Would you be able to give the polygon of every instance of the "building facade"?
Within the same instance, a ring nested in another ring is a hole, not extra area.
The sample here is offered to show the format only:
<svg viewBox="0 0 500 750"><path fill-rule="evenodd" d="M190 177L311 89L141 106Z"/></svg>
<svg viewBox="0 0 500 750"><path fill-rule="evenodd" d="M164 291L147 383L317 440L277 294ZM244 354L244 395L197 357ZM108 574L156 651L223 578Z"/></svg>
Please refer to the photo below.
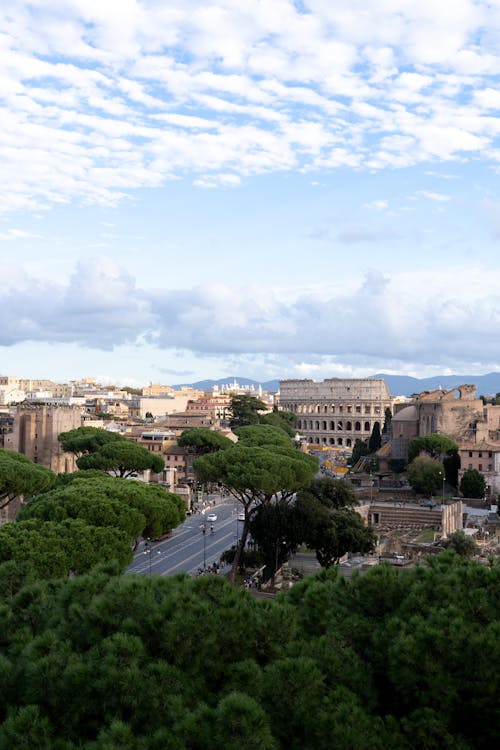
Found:
<svg viewBox="0 0 500 750"><path fill-rule="evenodd" d="M367 440L377 423L382 431L385 417L385 410L392 407L392 398L383 379L347 379L333 378L318 382L308 379L286 380L280 381L280 405L281 409L295 413L297 417L295 427L310 443L325 446L335 446L351 449L356 439Z"/></svg>
<svg viewBox="0 0 500 750"><path fill-rule="evenodd" d="M3 434L3 447L23 454L33 462L43 465L57 473L76 471L75 456L62 451L58 438L60 433L81 427L82 421L82 413L80 409L75 407L55 407L38 405L24 406L17 406L13 411L13 418L12 431Z"/></svg>

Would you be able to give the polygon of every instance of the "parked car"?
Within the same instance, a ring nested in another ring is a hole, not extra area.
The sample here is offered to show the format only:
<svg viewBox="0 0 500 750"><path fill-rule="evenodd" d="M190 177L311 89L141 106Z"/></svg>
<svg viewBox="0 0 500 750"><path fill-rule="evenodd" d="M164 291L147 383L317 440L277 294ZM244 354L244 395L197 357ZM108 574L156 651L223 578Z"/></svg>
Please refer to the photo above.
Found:
<svg viewBox="0 0 500 750"><path fill-rule="evenodd" d="M238 512L238 521L240 522L244 522L245 520L245 516L244 512L240 512L239 514Z"/></svg>

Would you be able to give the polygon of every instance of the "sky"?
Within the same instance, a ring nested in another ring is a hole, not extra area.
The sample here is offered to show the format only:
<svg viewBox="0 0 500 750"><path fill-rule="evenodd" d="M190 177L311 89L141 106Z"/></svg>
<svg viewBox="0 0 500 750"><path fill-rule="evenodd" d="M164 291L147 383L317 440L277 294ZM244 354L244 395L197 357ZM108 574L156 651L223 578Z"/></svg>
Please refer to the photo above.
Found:
<svg viewBox="0 0 500 750"><path fill-rule="evenodd" d="M86 0L10 0L0 5L0 190L0 374L65 381L87 376L124 385L175 384L240 375L262 382L276 378L362 377L381 372L425 376L450 373L479 374L500 369L500 78L500 0L418 0Z"/></svg>

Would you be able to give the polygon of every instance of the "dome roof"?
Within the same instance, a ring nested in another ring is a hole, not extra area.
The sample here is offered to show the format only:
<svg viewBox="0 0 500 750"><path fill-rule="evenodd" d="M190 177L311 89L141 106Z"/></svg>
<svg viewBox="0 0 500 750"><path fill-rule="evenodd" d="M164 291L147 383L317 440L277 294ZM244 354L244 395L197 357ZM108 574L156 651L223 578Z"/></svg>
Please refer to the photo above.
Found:
<svg viewBox="0 0 500 750"><path fill-rule="evenodd" d="M417 422L418 420L418 414L417 409L415 405L410 405L397 412L392 418L392 422L408 422L412 421Z"/></svg>

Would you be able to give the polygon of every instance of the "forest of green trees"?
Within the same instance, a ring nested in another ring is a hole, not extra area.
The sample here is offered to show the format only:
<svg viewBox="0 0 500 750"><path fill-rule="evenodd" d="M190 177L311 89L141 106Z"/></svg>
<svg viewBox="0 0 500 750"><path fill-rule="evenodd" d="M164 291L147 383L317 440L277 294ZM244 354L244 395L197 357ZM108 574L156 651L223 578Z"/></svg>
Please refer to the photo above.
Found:
<svg viewBox="0 0 500 750"><path fill-rule="evenodd" d="M411 570L399 571L384 565L346 581L334 568L296 584L287 595L272 601L259 601L215 575L198 578L120 575L102 566L82 576L17 585L13 563L2 565L0 619L1 750L26 747L35 750L240 750L244 748L302 750L432 750L488 750L499 745L499 620L500 566L483 566L448 551Z"/></svg>

